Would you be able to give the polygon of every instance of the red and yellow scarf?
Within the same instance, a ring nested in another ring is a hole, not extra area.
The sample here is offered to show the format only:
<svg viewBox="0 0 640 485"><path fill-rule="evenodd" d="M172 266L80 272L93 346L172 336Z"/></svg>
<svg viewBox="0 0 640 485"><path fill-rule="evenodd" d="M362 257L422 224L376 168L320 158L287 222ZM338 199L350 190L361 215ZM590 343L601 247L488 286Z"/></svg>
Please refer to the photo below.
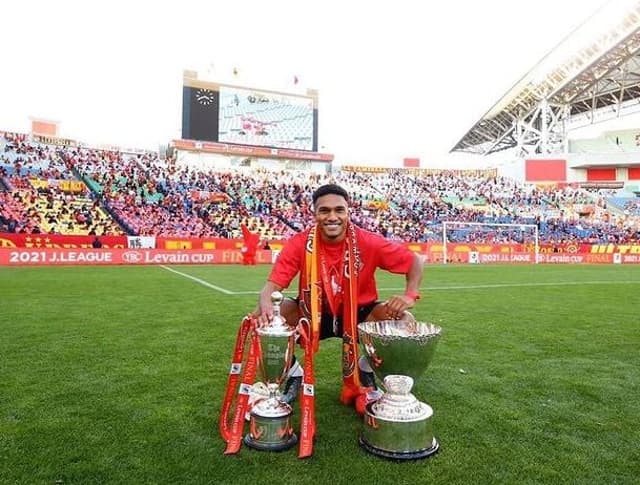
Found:
<svg viewBox="0 0 640 485"><path fill-rule="evenodd" d="M342 301L343 342L342 351L342 363L343 385L341 396L341 401L345 404L351 403L356 396L362 392L360 385L358 369L357 326L358 290L358 273L360 265L360 256L357 245L356 231L352 223L348 223L342 271L342 295L334 295L325 265L320 242L317 225L310 230L305 247L305 264L302 269L300 282L302 290L300 305L302 313L311 322L312 332L311 338L314 352L318 351L319 345L323 294L332 299L329 303L333 311L337 311L338 301Z"/></svg>

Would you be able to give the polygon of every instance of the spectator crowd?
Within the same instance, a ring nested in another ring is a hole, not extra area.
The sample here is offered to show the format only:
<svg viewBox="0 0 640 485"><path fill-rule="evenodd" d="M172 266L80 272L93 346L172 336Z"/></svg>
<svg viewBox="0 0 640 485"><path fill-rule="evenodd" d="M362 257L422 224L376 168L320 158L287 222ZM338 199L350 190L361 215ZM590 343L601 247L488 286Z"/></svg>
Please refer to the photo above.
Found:
<svg viewBox="0 0 640 485"><path fill-rule="evenodd" d="M311 221L311 194L318 185L330 182L341 184L353 197L352 219L358 225L394 240L420 242L441 241L443 222L536 225L541 243L620 243L639 242L640 220L640 198L609 191L588 191L578 187L524 185L508 178L443 170L423 175L403 170L380 172L338 171L322 175L305 171L238 168L208 171L178 164L174 159L161 159L157 153L131 153L74 146L55 146L36 142L23 135L3 133L0 142L0 232L94 235L118 234L193 237L241 238L243 225L266 240L287 238ZM451 241L469 241L522 242L524 232L495 226L483 230L466 225L450 231Z"/></svg>

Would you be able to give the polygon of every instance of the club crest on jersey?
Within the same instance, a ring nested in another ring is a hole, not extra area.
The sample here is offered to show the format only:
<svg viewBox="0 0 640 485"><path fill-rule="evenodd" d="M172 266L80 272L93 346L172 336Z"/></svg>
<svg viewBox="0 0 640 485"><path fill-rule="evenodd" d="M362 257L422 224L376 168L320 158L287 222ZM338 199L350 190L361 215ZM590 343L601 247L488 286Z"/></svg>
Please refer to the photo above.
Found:
<svg viewBox="0 0 640 485"><path fill-rule="evenodd" d="M315 229L312 229L309 234L309 236L306 241L305 250L308 253L312 253L313 249L313 243L315 235Z"/></svg>
<svg viewBox="0 0 640 485"><path fill-rule="evenodd" d="M302 311L303 316L310 319L311 317L311 289L307 288L302 290L302 296L299 302L299 306L301 313Z"/></svg>
<svg viewBox="0 0 640 485"><path fill-rule="evenodd" d="M350 335L345 332L343 335L343 341L342 364L343 376L348 377L354 374L355 368L355 355L353 347L353 340Z"/></svg>

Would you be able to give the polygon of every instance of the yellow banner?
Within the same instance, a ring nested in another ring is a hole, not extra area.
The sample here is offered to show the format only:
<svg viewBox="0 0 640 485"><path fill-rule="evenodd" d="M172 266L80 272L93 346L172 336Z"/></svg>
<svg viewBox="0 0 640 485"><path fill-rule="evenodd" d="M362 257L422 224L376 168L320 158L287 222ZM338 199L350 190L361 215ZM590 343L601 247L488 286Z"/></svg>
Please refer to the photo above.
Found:
<svg viewBox="0 0 640 485"><path fill-rule="evenodd" d="M75 180L61 180L57 182L59 186L64 192L79 193L84 191L84 186L83 182Z"/></svg>

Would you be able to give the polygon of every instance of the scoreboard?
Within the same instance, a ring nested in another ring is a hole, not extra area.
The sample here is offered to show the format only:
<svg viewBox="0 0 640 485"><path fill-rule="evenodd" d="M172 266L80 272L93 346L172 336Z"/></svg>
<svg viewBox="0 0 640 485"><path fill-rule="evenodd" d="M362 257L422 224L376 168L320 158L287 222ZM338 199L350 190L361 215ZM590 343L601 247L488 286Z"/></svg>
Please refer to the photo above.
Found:
<svg viewBox="0 0 640 485"><path fill-rule="evenodd" d="M318 152L318 105L317 94L300 94L280 92L204 81L185 76L183 84L182 129L182 139L309 151Z"/></svg>

